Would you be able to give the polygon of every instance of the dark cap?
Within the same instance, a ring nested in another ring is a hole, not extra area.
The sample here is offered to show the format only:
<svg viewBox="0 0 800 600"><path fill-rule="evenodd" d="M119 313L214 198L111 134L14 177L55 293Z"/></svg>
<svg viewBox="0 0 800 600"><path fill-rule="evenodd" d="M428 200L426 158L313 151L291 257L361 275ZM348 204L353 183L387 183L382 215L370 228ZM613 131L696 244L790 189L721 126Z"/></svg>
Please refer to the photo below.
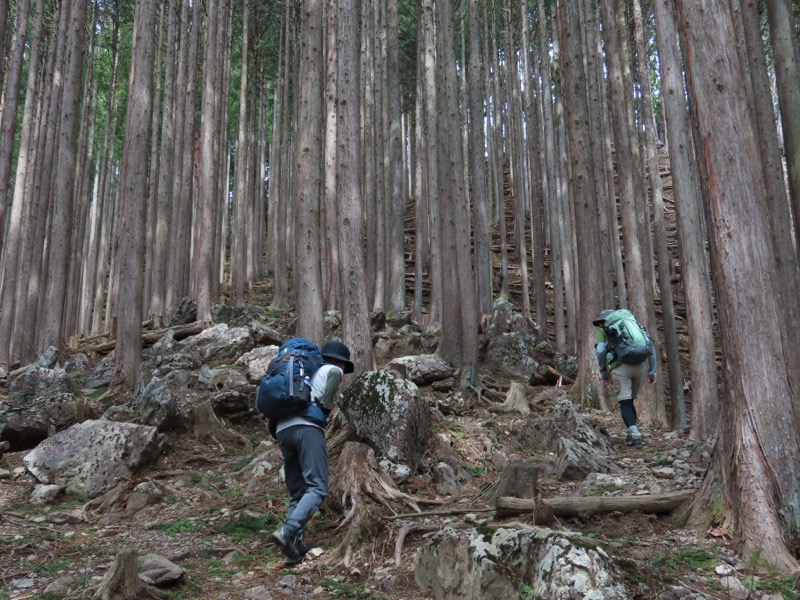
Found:
<svg viewBox="0 0 800 600"><path fill-rule="evenodd" d="M335 340L331 340L326 342L321 349L322 356L327 360L334 360L344 362L344 373L347 374L354 372L354 365L350 360L350 349L344 344Z"/></svg>
<svg viewBox="0 0 800 600"><path fill-rule="evenodd" d="M614 312L612 309L604 309L599 314L598 318L592 321L593 325L598 326L602 326L605 320L608 316Z"/></svg>

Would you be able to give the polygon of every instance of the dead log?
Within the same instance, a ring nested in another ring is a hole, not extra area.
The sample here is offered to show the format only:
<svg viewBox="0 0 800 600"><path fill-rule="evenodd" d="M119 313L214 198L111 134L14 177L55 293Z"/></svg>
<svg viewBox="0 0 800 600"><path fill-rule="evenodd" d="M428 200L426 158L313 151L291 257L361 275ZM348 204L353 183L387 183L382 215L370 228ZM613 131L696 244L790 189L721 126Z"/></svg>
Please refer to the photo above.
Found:
<svg viewBox="0 0 800 600"><path fill-rule="evenodd" d="M544 498L543 503L551 508L556 516L572 517L590 514L617 512L626 513L636 511L652 514L658 514L670 512L691 498L694 494L694 490L681 490L681 491L658 494L634 496L600 496L578 497L560 497Z"/></svg>
<svg viewBox="0 0 800 600"><path fill-rule="evenodd" d="M504 402L498 406L493 406L488 409L492 412L499 413L517 413L525 417L530 416L531 410L523 386L517 382L512 382L507 394Z"/></svg>
<svg viewBox="0 0 800 600"><path fill-rule="evenodd" d="M574 383L574 380L567 376L561 373L556 369L548 365L542 364L532 373L529 381L529 385L570 385Z"/></svg>
<svg viewBox="0 0 800 600"><path fill-rule="evenodd" d="M178 340L201 333L205 327L202 321L197 322L154 331L143 332L142 337L144 345L152 345L162 338L168 331L172 331L174 338ZM84 352L108 353L116 348L116 340L106 342L91 344L82 346L79 344L78 349Z"/></svg>
<svg viewBox="0 0 800 600"><path fill-rule="evenodd" d="M102 600L131 600L135 599L148 600L164 599L169 597L156 588L146 585L139 577L137 561L137 551L131 547L126 547L119 552L109 570L105 575L93 597Z"/></svg>
<svg viewBox="0 0 800 600"><path fill-rule="evenodd" d="M535 513L537 502L535 498L519 498L511 496L500 496L495 499L496 515L497 518L504 518L513 516L517 516L529 513Z"/></svg>
<svg viewBox="0 0 800 600"><path fill-rule="evenodd" d="M190 418L193 434L198 440L205 441L210 441L222 446L226 443L232 443L236 445L242 446L247 453L252 452L252 443L244 436L228 429L224 425L215 414L210 401L209 400L192 407L190 413Z"/></svg>

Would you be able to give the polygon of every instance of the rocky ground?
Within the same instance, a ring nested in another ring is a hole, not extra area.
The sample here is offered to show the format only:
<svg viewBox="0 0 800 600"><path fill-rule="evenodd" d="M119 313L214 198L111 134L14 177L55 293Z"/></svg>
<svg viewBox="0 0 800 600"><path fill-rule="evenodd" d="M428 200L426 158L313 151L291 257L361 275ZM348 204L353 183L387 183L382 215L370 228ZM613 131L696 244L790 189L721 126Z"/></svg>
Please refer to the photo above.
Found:
<svg viewBox="0 0 800 600"><path fill-rule="evenodd" d="M285 507L285 493L278 476L280 462L263 421L255 417L237 428L259 447L249 455L237 449L200 445L190 438L175 438L169 451L137 479L154 483L163 493L162 500L131 515L124 510L102 513L82 499L66 497L46 507L31 506L28 499L34 483L21 466L22 453L4 455L1 466L12 473L0 483L0 598L28 599L89 598L118 552L125 547L158 554L180 565L186 572L176 584L165 588L166 597L219 599L296 597L413 600L426 598L413 579L415 554L431 533L409 533L396 560L399 521L387 521L384 530L367 544L357 560L347 568L326 563L326 555L341 542L335 517L324 511L312 521L307 541L316 548L301 565L287 569L267 538ZM722 531L693 532L679 528L674 516L614 513L554 521L554 529L576 531L596 540L615 559L631 598L794 598L793 583L751 569L736 558ZM520 417L498 416L480 406L468 417L435 416L436 433L447 436L473 475L472 483L446 506L426 507L440 513L412 520L433 529L445 523L471 520L500 526L486 502L500 475L502 457L525 458L541 466L539 490L543 497L574 495L585 482L562 483L552 479L549 457L510 443ZM642 449L626 448L619 416L592 410L588 416L610 434L622 474L594 480L595 494L648 494L696 487L700 472L692 467L703 451L674 433L648 433ZM253 456L263 451L274 452L273 474L254 490L246 468ZM419 497L437 497L429 476L417 474L401 487ZM521 587L520 598L536 597L532 589Z"/></svg>
<svg viewBox="0 0 800 600"><path fill-rule="evenodd" d="M537 465L539 497L644 495L696 489L708 459L707 450L676 433L644 431L644 448L626 448L620 415L596 410L583 411L595 429L610 438L617 473L558 480L554 454L537 450L528 437L532 426L567 390L558 390L535 407L531 417L496 412L500 398L463 391L474 406L464 415L442 414L439 390L428 388L422 390L432 408L434 432L421 470L398 485L406 494L431 501L419 506L424 514L397 519L386 509L381 529L344 560L335 559L346 529L336 529L343 519L326 504L310 524L306 542L314 548L301 564L287 569L268 535L280 522L288 500L280 476L281 459L262 418L255 415L224 424L252 442L251 452L231 443L199 442L187 434L171 434L166 452L123 487L125 493L107 503L64 495L40 506L30 501L35 481L22 465L26 451L0 455L0 600L91 598L121 552L127 548L168 559L178 571L159 570L162 597L180 599L344 598L366 600L421 600L435 597L421 590L415 579L415 559L432 535L444 525L533 527L533 514L498 519L491 501L505 467L522 460ZM781 579L739 560L723 530L690 531L680 526L681 509L667 515L617 512L548 519L549 527L595 543L609 555L629 598L688 599L734 598L797 599L797 579ZM443 447L453 451L469 476L448 490L447 482L434 481L432 465ZM510 379L486 367L482 376L500 390L508 387ZM332 443L331 472L335 479L342 445ZM541 598L531 587L520 583L518 600ZM342 419L334 419L329 441L343 430ZM529 399L548 389L522 386ZM0 403L8 391L0 387Z"/></svg>

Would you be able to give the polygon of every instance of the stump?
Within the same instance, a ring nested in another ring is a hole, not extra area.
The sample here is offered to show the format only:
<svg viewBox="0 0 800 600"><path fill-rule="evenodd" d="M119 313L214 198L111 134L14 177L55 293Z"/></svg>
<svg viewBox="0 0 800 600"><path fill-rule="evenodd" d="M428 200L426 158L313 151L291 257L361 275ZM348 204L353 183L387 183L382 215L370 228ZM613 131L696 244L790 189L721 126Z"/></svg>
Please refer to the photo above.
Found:
<svg viewBox="0 0 800 600"><path fill-rule="evenodd" d="M498 499L504 497L511 497L519 499L531 499L535 498L537 493L538 473L538 467L532 463L519 461L508 465L501 475L494 496L494 503L497 508L498 504Z"/></svg>
<svg viewBox="0 0 800 600"><path fill-rule="evenodd" d="M327 561L331 563L340 563L349 568L352 564L354 553L367 542L371 542L383 526L380 518L384 509L396 514L393 503L402 502L417 512L421 512L415 498L399 490L391 479L380 469L373 450L364 444L353 442L346 442L340 456L334 480L328 497L334 507L344 518L336 529L348 528L343 540Z"/></svg>
<svg viewBox="0 0 800 600"><path fill-rule="evenodd" d="M164 599L169 597L157 589L147 585L139 579L136 549L128 547L121 550L101 582L93 597L102 600L149 600Z"/></svg>
<svg viewBox="0 0 800 600"><path fill-rule="evenodd" d="M199 440L204 441L210 441L222 446L226 443L232 443L236 445L242 446L247 453L252 452L252 444L247 438L226 428L214 412L213 408L210 401L206 401L191 408L190 419L194 436Z"/></svg>
<svg viewBox="0 0 800 600"><path fill-rule="evenodd" d="M525 417L530 416L531 412L527 397L522 385L516 382L512 382L507 394L504 402L498 406L490 407L489 410L496 413L518 413Z"/></svg>

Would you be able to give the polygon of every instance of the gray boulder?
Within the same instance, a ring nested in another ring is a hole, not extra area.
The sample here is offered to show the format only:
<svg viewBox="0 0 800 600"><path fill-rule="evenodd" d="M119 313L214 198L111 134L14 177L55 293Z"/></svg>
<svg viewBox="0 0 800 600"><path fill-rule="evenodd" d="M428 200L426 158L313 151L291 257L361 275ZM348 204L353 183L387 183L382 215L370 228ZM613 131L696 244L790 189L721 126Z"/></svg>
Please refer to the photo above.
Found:
<svg viewBox="0 0 800 600"><path fill-rule="evenodd" d="M277 356L279 346L274 345L257 347L241 356L236 362L237 367L239 365L244 366L246 375L249 381L255 384L260 383L261 377L266 373L269 362Z"/></svg>
<svg viewBox="0 0 800 600"><path fill-rule="evenodd" d="M155 376L141 392L132 399L130 406L137 415L137 422L155 427L160 431L174 430L181 427L182 422L177 401L167 384Z"/></svg>
<svg viewBox="0 0 800 600"><path fill-rule="evenodd" d="M58 352L56 348L50 347L23 373L11 382L9 390L13 407L20 407L41 396L48 397L60 393L68 393L73 391L69 377L64 369L57 368Z"/></svg>
<svg viewBox="0 0 800 600"><path fill-rule="evenodd" d="M513 304L507 300L500 298L495 301L492 309L492 313L489 320L487 328L487 334L493 337L508 333L515 333L527 336L533 335L535 331L532 325L520 312L516 311Z"/></svg>
<svg viewBox="0 0 800 600"><path fill-rule="evenodd" d="M441 356L434 354L419 355L400 357L392 360L387 364L386 368L398 372L400 376L413 382L418 385L425 385L437 381L444 380L453 375L454 370Z"/></svg>
<svg viewBox="0 0 800 600"><path fill-rule="evenodd" d="M606 553L588 540L575 541L577 536L560 533L545 528L517 529L506 528L460 529L445 527L419 552L415 569L416 581L423 591L439 600L481 600L489 598L517 598L521 587L528 586L535 590L537 597L558 600L620 600L628 598Z"/></svg>
<svg viewBox="0 0 800 600"><path fill-rule="evenodd" d="M55 393L49 396L43 396L27 399L22 405L10 406L0 401L0 441L9 441L12 448L17 449L27 449L33 447L52 433L63 429L76 422L76 400L72 393Z"/></svg>
<svg viewBox="0 0 800 600"><path fill-rule="evenodd" d="M137 562L139 571L139 578L146 583L152 585L159 587L167 586L175 583L183 577L186 570L164 557L156 554L147 554L137 558Z"/></svg>
<svg viewBox="0 0 800 600"><path fill-rule="evenodd" d="M234 363L240 357L254 347L254 342L247 327L229 327L225 322L203 330L200 334L188 338L182 343L183 353L190 355L201 363L213 367Z"/></svg>
<svg viewBox="0 0 800 600"><path fill-rule="evenodd" d="M108 385L111 381L115 373L114 355L107 355L102 358L95 366L84 384L85 388L94 390Z"/></svg>
<svg viewBox="0 0 800 600"><path fill-rule="evenodd" d="M70 493L93 498L111 489L121 480L128 480L140 467L156 458L162 450L156 427L100 420L89 420L75 425L47 439L25 456L23 460L28 470L40 483L61 485Z"/></svg>
<svg viewBox="0 0 800 600"><path fill-rule="evenodd" d="M536 342L535 337L515 332L501 334L490 339L486 349L485 363L490 369L498 371L507 376L519 378L527 381L529 375L540 365L533 357Z"/></svg>
<svg viewBox="0 0 800 600"><path fill-rule="evenodd" d="M394 462L406 464L414 471L422 458L432 430L430 409L414 383L402 378L392 371L370 371L361 375L347 388L342 403L342 409L359 440L375 449L377 454Z"/></svg>

